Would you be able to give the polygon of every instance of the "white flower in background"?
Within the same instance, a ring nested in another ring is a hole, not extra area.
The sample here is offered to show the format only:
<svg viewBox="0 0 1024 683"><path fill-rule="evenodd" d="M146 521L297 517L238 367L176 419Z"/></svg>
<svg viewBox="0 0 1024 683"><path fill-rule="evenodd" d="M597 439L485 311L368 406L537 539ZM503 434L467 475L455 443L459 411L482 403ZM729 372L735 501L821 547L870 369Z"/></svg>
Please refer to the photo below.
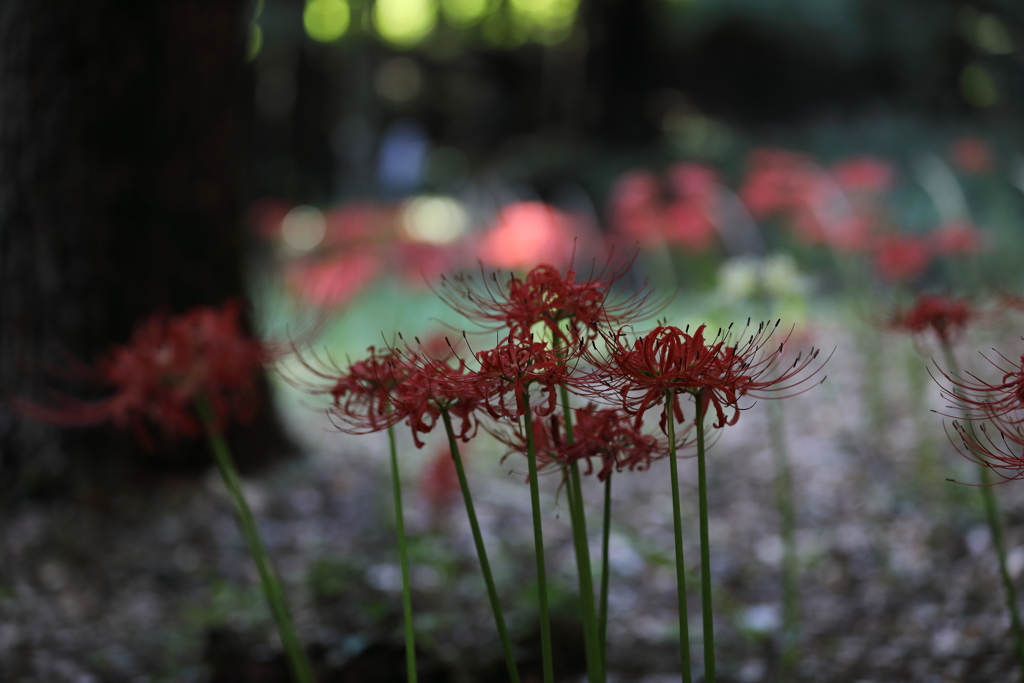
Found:
<svg viewBox="0 0 1024 683"><path fill-rule="evenodd" d="M796 261L791 254L777 253L762 257L752 256L736 257L723 262L719 269L718 278L718 292L723 299L731 303L747 300L759 296L766 296L777 299L802 298L808 294L810 289L810 279L800 273Z"/></svg>
<svg viewBox="0 0 1024 683"><path fill-rule="evenodd" d="M740 301L751 298L759 291L759 259L755 257L737 257L724 261L720 266L718 276L718 291L723 298L729 301Z"/></svg>
<svg viewBox="0 0 1024 683"><path fill-rule="evenodd" d="M761 262L761 284L764 290L771 296L780 298L789 297L803 297L809 293L810 285L809 279L800 273L795 258L789 253L777 253L765 257Z"/></svg>

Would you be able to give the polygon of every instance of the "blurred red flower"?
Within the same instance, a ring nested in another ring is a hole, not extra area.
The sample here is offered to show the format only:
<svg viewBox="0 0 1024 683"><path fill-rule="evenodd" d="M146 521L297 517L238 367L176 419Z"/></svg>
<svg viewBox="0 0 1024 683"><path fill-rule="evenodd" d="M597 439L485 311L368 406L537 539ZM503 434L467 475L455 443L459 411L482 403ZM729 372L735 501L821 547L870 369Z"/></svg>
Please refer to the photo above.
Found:
<svg viewBox="0 0 1024 683"><path fill-rule="evenodd" d="M575 237L569 217L552 207L539 202L517 202L506 207L499 213L496 223L484 237L479 249L479 256L482 262L491 267L507 269L528 269L544 261L559 266L567 265L572 257Z"/></svg>
<svg viewBox="0 0 1024 683"><path fill-rule="evenodd" d="M336 253L326 258L311 256L295 260L287 265L286 277L289 287L300 297L312 305L324 307L333 307L340 306L348 302L376 277L381 268L381 261L377 255L367 250L362 250L351 253Z"/></svg>
<svg viewBox="0 0 1024 683"><path fill-rule="evenodd" d="M919 334L931 330L943 344L949 343L953 338L964 330L968 322L977 316L969 302L955 300L936 295L922 294L911 308L895 312L885 324L891 330Z"/></svg>
<svg viewBox="0 0 1024 683"><path fill-rule="evenodd" d="M965 136L955 141L950 150L950 155L954 165L962 172L968 174L982 173L991 169L992 163L992 153L991 148L987 142L981 138L972 136Z"/></svg>
<svg viewBox="0 0 1024 683"><path fill-rule="evenodd" d="M846 192L866 192L879 193L891 189L895 183L895 172L891 164L884 160L869 156L858 156L848 158L832 166L831 172L835 180Z"/></svg>
<svg viewBox="0 0 1024 683"><path fill-rule="evenodd" d="M108 422L120 428L132 428L145 445L150 443L148 426L155 426L167 436L197 436L202 428L196 409L196 399L205 399L212 408L216 429L223 429L232 419L247 420L255 414L257 406L256 381L267 355L262 344L245 333L240 320L241 304L233 300L220 308L197 307L175 317L158 312L136 325L128 344L112 347L82 379L90 379L114 392L109 398L96 401L84 401L65 396L53 396L51 406L18 399L15 406L27 416L62 426L90 426Z"/></svg>
<svg viewBox="0 0 1024 683"><path fill-rule="evenodd" d="M961 221L946 224L941 226L932 233L931 238L933 249L938 255L958 255L979 253L982 246L982 235L980 231L969 223Z"/></svg>
<svg viewBox="0 0 1024 683"><path fill-rule="evenodd" d="M882 279L888 282L894 282L910 280L924 273L930 262L930 251L928 243L920 237L896 234L879 237L874 246L874 259L876 268Z"/></svg>

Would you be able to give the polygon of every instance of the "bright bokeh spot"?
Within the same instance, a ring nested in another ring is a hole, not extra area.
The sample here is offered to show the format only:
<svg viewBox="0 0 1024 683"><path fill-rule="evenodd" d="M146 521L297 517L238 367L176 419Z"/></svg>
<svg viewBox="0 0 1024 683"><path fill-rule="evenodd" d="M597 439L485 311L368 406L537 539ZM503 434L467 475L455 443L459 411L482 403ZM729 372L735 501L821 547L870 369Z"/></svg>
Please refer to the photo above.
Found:
<svg viewBox="0 0 1024 683"><path fill-rule="evenodd" d="M374 24L382 38L400 48L409 48L421 42L433 29L437 22L437 11L436 0L377 0L374 6L373 15Z"/></svg>
<svg viewBox="0 0 1024 683"><path fill-rule="evenodd" d="M509 4L516 22L533 37L546 42L556 42L567 37L569 29L573 25L580 0L509 0Z"/></svg>
<svg viewBox="0 0 1024 683"><path fill-rule="evenodd" d="M326 223L323 213L311 206L296 206L284 218L281 225L281 235L284 242L290 247L298 251L308 251L316 247L323 239L326 232Z"/></svg>
<svg viewBox="0 0 1024 683"><path fill-rule="evenodd" d="M545 262L560 267L568 263L573 253L574 239L567 216L548 205L538 202L520 202L508 206L500 212L496 224L485 237L480 246L479 257L486 265L497 268L527 269Z"/></svg>
<svg viewBox="0 0 1024 683"><path fill-rule="evenodd" d="M463 207L454 199L447 197L418 197L407 203L403 215L402 221L405 232L412 240L433 244L448 244L454 242L464 235L469 225L468 215Z"/></svg>
<svg viewBox="0 0 1024 683"><path fill-rule="evenodd" d="M324 43L333 41L341 37L347 31L350 21L350 10L347 0L309 0L303 14L303 21L306 32L313 40Z"/></svg>
<svg viewBox="0 0 1024 683"><path fill-rule="evenodd" d="M442 0L441 8L446 18L453 24L460 26L468 26L474 24L482 19L487 13L489 8L489 4L488 0Z"/></svg>

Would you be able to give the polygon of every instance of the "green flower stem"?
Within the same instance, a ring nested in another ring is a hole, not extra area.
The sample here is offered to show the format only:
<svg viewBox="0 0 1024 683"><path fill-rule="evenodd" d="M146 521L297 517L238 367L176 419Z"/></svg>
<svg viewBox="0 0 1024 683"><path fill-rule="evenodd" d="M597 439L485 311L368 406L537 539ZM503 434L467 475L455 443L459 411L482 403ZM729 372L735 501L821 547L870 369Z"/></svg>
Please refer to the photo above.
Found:
<svg viewBox="0 0 1024 683"><path fill-rule="evenodd" d="M689 639L685 568L682 535L681 509L675 439L674 409L675 393L669 389L666 393L666 420L669 445L669 461L670 465L676 564L678 610L679 614L681 667L683 683L692 683L690 644ZM698 417L700 412L698 407Z"/></svg>
<svg viewBox="0 0 1024 683"><path fill-rule="evenodd" d="M797 644L799 624L798 587L798 568L795 539L795 515L792 478L788 449L785 438L783 405L777 401L769 401L769 427L775 470L776 499L780 520L780 529L783 545L782 579L783 595L782 680L792 680L798 656Z"/></svg>
<svg viewBox="0 0 1024 683"><path fill-rule="evenodd" d="M604 649L598 636L597 622L595 610L593 580L587 536L585 514L582 501L582 488L578 465L575 461L569 465L569 478L567 487L575 553L577 562L578 578L584 634L588 680L592 683L602 683L605 679L605 670L603 656ZM560 387L566 433L566 443L570 445L574 443L573 425L567 388Z"/></svg>
<svg viewBox="0 0 1024 683"><path fill-rule="evenodd" d="M210 446L226 487L232 499L236 513L259 573L262 585L295 678L298 683L313 683L314 679L308 660L293 627L287 608L285 596L244 495L239 477L226 442L216 425L212 408L205 396L196 398L196 408L205 429Z"/></svg>
<svg viewBox="0 0 1024 683"><path fill-rule="evenodd" d="M1024 682L1024 629L1017 603L1016 590L1008 569L1000 515L989 468L979 463L981 483L978 488L981 495L986 518L997 554L1000 573L1004 589L1005 597L1010 614L1017 656L1019 661L1021 681ZM941 344L947 366L954 377L962 376L949 343L943 340ZM965 414L966 427L971 429L971 423Z"/></svg>
<svg viewBox="0 0 1024 683"><path fill-rule="evenodd" d="M695 422L697 434L698 482L699 488L699 514L701 567L701 584L705 670L704 679L705 683L715 683L715 655L710 563L710 544L708 526L707 485L705 447L705 440L701 392L695 394L696 411Z"/></svg>
<svg viewBox="0 0 1024 683"><path fill-rule="evenodd" d="M397 458L397 452L394 428L392 424L388 429L388 434L390 450L390 458L396 526L403 591L402 597L407 670L407 683L417 683L417 672L411 596L410 573L405 534L401 489Z"/></svg>
<svg viewBox="0 0 1024 683"><path fill-rule="evenodd" d="M545 683L553 683L554 679L548 599L540 501L538 475L531 411L528 393L524 390L522 398L527 447L527 454L533 525L538 588L538 597L540 616L543 674Z"/></svg>
<svg viewBox="0 0 1024 683"><path fill-rule="evenodd" d="M449 442L451 453L455 466L480 564L506 661L510 683L519 683L520 680L508 633L495 586L482 536L469 488L457 441L448 411L441 409L441 415Z"/></svg>
<svg viewBox="0 0 1024 683"><path fill-rule="evenodd" d="M598 620L598 635L602 650L602 660L607 667L606 655L608 598L610 573L609 568L609 552L611 513L612 502L611 497L613 468L608 474L604 488L604 503L602 537L602 558L600 596Z"/></svg>

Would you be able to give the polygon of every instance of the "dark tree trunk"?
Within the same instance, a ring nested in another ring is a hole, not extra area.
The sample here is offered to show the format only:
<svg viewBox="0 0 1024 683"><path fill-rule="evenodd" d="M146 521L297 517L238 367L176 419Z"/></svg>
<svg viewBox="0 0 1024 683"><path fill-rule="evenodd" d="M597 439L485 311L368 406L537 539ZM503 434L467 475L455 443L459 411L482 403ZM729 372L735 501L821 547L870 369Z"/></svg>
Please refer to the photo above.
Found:
<svg viewBox="0 0 1024 683"><path fill-rule="evenodd" d="M60 348L89 363L110 344L126 341L135 321L157 309L178 312L199 304L217 304L242 293L240 196L244 98L245 0L3 0L0 4L0 385L5 395L38 395L48 361L60 364ZM68 479L79 467L106 468L135 449L129 438L107 431L64 431L26 422L8 409L5 400L0 406L0 477L24 489ZM274 420L263 418L254 423L262 433L253 443L283 445ZM195 455L199 446L171 447Z"/></svg>

